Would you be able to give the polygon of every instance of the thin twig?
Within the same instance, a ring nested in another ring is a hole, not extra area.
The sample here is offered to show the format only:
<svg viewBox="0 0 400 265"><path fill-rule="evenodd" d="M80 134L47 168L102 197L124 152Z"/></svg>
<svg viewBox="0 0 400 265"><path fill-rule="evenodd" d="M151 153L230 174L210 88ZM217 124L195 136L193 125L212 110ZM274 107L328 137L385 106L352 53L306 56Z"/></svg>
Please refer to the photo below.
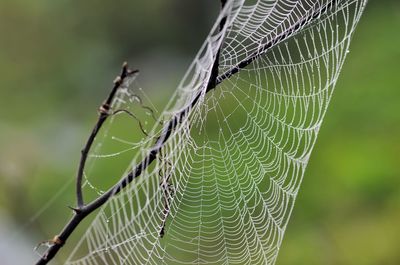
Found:
<svg viewBox="0 0 400 265"><path fill-rule="evenodd" d="M52 245L36 264L45 264L52 259L57 252L64 244L66 240L80 222L82 220L91 212L86 209L84 202L82 188L82 182L85 166L89 152L98 133L104 123L111 114L110 109L118 90L124 82L126 78L138 73L138 70L132 70L128 69L128 64L125 62L122 67L121 74L114 81L114 85L110 93L99 109L99 116L85 145L81 152L81 157L76 178L76 186L77 206L76 208L70 207L74 212L74 216L59 235L54 236L54 238L45 242Z"/></svg>
<svg viewBox="0 0 400 265"><path fill-rule="evenodd" d="M77 206L76 211L80 211L84 204L82 189L82 180L85 166L87 159L88 154L93 144L94 140L102 126L109 116L110 114L110 107L113 101L117 91L123 83L126 78L138 72L138 70L132 71L128 69L128 64L125 62L122 67L121 73L114 81L114 85L110 93L104 103L100 106L99 111L99 116L97 121L84 147L81 152L81 157L77 174L76 179L76 184Z"/></svg>
<svg viewBox="0 0 400 265"><path fill-rule="evenodd" d="M207 85L207 87L206 91L209 91L211 87L214 87L218 84L216 84L219 73L219 64L220 60L219 60L222 47L222 41L221 39L220 45L214 60L209 81ZM219 32L222 32L226 22L226 16L224 16L221 20L219 24ZM221 7L221 13L224 8L226 3L226 0L222 0L220 1ZM220 37L223 38L223 36Z"/></svg>
<svg viewBox="0 0 400 265"><path fill-rule="evenodd" d="M335 5L336 5L338 0L331 0L331 1L314 10L311 12L309 12L303 17L286 30L274 37L273 39L262 46L239 63L234 67L230 69L223 74L219 76L216 81L216 85L220 84L223 81L230 78L230 77L249 65L255 60L264 54L272 48L298 33L299 30L306 26L311 24L316 19L324 15ZM211 87L206 91L208 91L216 87Z"/></svg>

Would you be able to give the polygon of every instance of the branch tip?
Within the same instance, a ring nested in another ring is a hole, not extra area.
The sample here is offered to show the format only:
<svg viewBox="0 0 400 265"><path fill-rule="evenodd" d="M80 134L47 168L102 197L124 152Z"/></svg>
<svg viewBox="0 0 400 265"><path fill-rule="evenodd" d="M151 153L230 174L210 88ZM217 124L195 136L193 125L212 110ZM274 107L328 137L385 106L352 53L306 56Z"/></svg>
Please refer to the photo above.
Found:
<svg viewBox="0 0 400 265"><path fill-rule="evenodd" d="M113 83L118 86L122 83L122 79L121 76L117 76L114 80Z"/></svg>
<svg viewBox="0 0 400 265"><path fill-rule="evenodd" d="M122 71L121 76L123 80L125 78L127 74L129 69L128 68L128 63L126 62L124 62L122 66Z"/></svg>
<svg viewBox="0 0 400 265"><path fill-rule="evenodd" d="M127 75L132 75L140 72L139 71L138 69L133 70L129 69L127 71Z"/></svg>

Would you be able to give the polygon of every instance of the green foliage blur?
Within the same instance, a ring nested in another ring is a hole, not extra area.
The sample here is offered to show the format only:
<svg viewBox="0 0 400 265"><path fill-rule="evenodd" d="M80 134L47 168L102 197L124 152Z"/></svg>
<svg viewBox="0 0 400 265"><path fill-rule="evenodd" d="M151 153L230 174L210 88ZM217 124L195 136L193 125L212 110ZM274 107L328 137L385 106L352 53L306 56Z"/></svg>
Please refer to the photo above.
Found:
<svg viewBox="0 0 400 265"><path fill-rule="evenodd" d="M218 1L132 1L122 0L102 2L97 1L3 0L0 4L0 169L0 261L15 250L23 261L36 259L33 248L38 242L50 238L60 230L71 214L66 206L75 204L73 180L79 159L79 153L96 118L96 110L106 95L123 61L127 60L132 67L141 69L141 84L151 101L162 107L187 68L213 23L219 8ZM354 36L353 41L313 153L282 245L277 264L400 264L400 64L400 1L372 1L368 5ZM11 245L10 253L5 253L3 245ZM61 258L69 254L65 251L60 253ZM76 232L76 239L84 228Z"/></svg>

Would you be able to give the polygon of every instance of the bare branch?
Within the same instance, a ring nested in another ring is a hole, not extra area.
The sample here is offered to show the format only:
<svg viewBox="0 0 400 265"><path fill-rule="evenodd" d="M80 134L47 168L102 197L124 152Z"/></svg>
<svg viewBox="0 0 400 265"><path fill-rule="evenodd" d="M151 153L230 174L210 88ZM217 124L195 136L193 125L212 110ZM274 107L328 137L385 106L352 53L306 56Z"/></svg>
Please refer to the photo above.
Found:
<svg viewBox="0 0 400 265"><path fill-rule="evenodd" d="M118 89L124 82L125 78L138 72L138 70L132 71L128 69L128 64L125 62L122 67L121 73L114 81L114 85L110 93L104 103L100 106L99 111L99 116L97 121L84 147L81 152L81 157L77 174L76 179L77 209L81 209L84 205L84 202L82 190L82 182L83 174L88 154L93 144L94 140L102 126L107 119L110 114L110 107L113 101L115 96Z"/></svg>
<svg viewBox="0 0 400 265"><path fill-rule="evenodd" d="M337 4L337 0L331 0L331 1L314 10L311 12L309 12L285 31L284 31L262 46L257 50L235 66L218 77L215 83L217 85L230 77L249 65L255 60L280 43L286 40L296 34L300 29L304 29L303 27L311 24L317 18L326 14L333 6ZM212 89L216 86L210 87L207 91Z"/></svg>
<svg viewBox="0 0 400 265"><path fill-rule="evenodd" d="M74 211L74 216L68 223L61 233L57 235L51 240L44 241L52 245L36 264L45 264L53 258L58 251L64 244L66 240L75 229L78 224L91 212L87 210L84 204L82 189L82 182L83 174L88 154L100 129L111 113L110 112L111 105L118 90L124 82L126 78L138 72L138 70L133 70L128 69L128 63L123 63L121 74L114 81L114 85L109 95L99 109L99 116L85 145L81 152L81 157L76 178L76 186L77 206L76 208L70 207ZM93 210L97 208L93 208Z"/></svg>
<svg viewBox="0 0 400 265"><path fill-rule="evenodd" d="M216 55L215 56L214 62L211 70L211 74L207 87L206 91L210 90L209 89L209 87L214 87L218 84L216 84L219 72L219 61L220 53L222 46L222 40ZM219 31L221 32L223 29L225 25L226 21L226 16L222 18L219 25ZM221 13L224 8L226 3L226 0L221 0ZM220 37L223 38L223 36Z"/></svg>
<svg viewBox="0 0 400 265"><path fill-rule="evenodd" d="M112 187L93 201L86 205L84 203L82 193L82 177L87 155L99 130L109 115L110 106L118 89L121 85L127 76L137 72L138 71L129 71L125 63L122 70L121 76L115 80L114 86L107 99L100 108L100 116L83 150L77 177L77 194L78 208L74 209L74 215L59 235L55 236L53 240L49 241L52 245L36 264L47 264L57 253L64 244L71 234L83 219L94 211L99 208L113 196L117 194L121 191L143 172L157 157L164 145L177 127L189 115L190 111L197 103L201 97L201 92L199 92L189 105L181 111L175 114L171 119L164 127L161 134L157 137L154 145L152 149L149 153L133 170L123 177ZM278 35L274 38L234 67L222 74L218 75L220 49L217 53L212 68L209 80L206 87L206 93L213 89L225 80L234 75L272 48L295 34L305 26L309 25L317 18L327 13L332 6L335 5L337 0L331 0L331 1L309 13L285 31ZM224 28L225 18L220 21L220 29ZM221 0L222 8L227 0Z"/></svg>

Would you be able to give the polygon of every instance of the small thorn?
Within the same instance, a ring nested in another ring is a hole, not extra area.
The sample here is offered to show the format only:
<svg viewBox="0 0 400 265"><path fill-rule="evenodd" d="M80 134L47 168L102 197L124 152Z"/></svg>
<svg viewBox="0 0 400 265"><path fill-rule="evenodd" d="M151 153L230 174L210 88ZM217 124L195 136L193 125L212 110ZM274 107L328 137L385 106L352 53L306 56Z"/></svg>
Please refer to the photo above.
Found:
<svg viewBox="0 0 400 265"><path fill-rule="evenodd" d="M131 70L133 69L128 69L127 71L127 75L132 75L140 72L139 71L138 69Z"/></svg>
<svg viewBox="0 0 400 265"><path fill-rule="evenodd" d="M70 206L67 206L67 207L75 212L75 214L78 214L82 212L82 210L81 209Z"/></svg>

